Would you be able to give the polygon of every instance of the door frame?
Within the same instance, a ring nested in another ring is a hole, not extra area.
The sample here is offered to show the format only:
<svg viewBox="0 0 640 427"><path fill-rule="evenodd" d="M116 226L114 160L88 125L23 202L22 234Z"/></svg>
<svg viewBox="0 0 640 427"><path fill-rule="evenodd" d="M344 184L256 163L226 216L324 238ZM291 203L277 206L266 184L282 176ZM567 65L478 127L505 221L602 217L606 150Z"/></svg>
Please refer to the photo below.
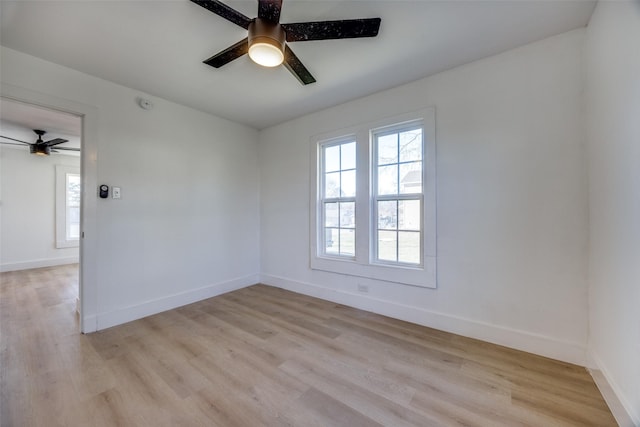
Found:
<svg viewBox="0 0 640 427"><path fill-rule="evenodd" d="M97 273L97 197L95 189L97 188L98 130L98 109L93 106L20 87L0 82L0 96L15 101L79 116L82 122L80 162L82 195L81 199L80 224L81 234L79 252L79 316L80 332L85 333L97 331L97 302L98 298Z"/></svg>

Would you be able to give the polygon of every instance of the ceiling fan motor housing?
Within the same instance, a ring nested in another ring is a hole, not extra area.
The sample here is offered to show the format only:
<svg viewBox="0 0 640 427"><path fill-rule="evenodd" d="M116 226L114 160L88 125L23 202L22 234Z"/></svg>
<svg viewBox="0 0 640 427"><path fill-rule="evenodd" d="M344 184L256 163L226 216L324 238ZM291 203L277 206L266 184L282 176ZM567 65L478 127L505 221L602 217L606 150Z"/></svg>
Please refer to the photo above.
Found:
<svg viewBox="0 0 640 427"><path fill-rule="evenodd" d="M279 23L274 23L260 18L256 18L249 24L248 31L248 38L249 46L259 43L265 43L273 45L279 48L283 53L286 37L286 33Z"/></svg>

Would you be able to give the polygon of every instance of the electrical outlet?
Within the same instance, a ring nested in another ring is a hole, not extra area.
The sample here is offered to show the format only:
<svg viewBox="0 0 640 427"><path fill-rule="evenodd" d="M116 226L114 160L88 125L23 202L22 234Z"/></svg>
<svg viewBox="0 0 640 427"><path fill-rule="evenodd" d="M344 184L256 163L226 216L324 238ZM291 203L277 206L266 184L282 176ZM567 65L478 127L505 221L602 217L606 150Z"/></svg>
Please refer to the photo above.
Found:
<svg viewBox="0 0 640 427"><path fill-rule="evenodd" d="M368 293L369 289L369 287L367 285L359 284L357 285L357 289L359 292Z"/></svg>

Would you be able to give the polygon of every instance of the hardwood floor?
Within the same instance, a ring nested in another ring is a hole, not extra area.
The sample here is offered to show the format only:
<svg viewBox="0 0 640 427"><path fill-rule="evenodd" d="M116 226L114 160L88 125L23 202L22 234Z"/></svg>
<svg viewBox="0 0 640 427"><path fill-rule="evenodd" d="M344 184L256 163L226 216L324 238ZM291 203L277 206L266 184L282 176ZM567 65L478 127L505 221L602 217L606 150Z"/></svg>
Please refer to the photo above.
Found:
<svg viewBox="0 0 640 427"><path fill-rule="evenodd" d="M419 326L262 285L247 288L90 335L79 335L75 310L77 267L66 266L0 274L1 367L0 418L2 426L461 426L616 426L610 411L584 368Z"/></svg>

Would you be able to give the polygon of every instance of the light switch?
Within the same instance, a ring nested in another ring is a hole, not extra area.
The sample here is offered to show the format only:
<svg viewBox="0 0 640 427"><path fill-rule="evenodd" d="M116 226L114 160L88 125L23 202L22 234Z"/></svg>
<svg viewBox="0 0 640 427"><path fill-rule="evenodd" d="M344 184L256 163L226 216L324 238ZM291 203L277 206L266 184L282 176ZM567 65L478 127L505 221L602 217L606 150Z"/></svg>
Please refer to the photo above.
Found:
<svg viewBox="0 0 640 427"><path fill-rule="evenodd" d="M121 191L120 187L112 187L112 195L113 199L120 199L121 197Z"/></svg>

